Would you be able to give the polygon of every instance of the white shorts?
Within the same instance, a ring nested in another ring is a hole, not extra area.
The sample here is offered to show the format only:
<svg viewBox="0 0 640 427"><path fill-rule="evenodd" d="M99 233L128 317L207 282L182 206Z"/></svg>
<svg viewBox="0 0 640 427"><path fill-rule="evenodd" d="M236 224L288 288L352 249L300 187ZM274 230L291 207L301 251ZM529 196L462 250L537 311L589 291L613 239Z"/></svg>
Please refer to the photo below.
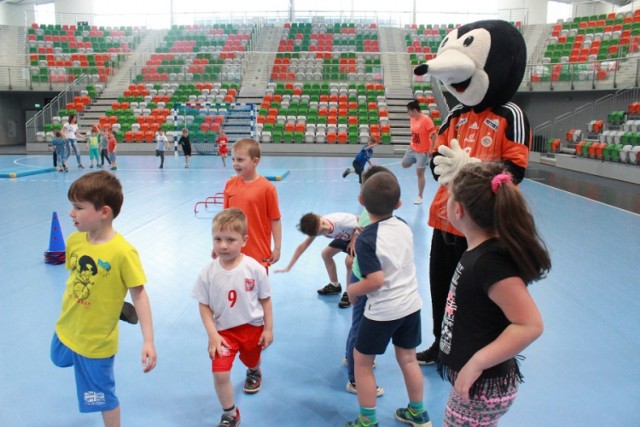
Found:
<svg viewBox="0 0 640 427"><path fill-rule="evenodd" d="M410 146L405 153L402 161L403 165L411 165L416 164L416 168L422 169L426 168L429 162L429 154L426 152L415 152Z"/></svg>

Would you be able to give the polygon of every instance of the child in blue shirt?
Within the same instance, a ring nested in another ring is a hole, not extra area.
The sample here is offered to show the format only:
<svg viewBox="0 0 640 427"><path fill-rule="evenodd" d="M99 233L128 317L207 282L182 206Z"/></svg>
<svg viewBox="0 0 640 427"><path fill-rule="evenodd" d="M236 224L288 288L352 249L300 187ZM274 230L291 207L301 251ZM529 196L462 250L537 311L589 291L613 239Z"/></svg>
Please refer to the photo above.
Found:
<svg viewBox="0 0 640 427"><path fill-rule="evenodd" d="M367 145L363 147L356 155L352 163L353 168L346 168L342 175L345 179L351 172L355 172L359 178L359 183L362 184L362 173L364 170L367 163L371 166L371 159L373 155L373 148L379 144L379 142L375 136L371 136Z"/></svg>
<svg viewBox="0 0 640 427"><path fill-rule="evenodd" d="M66 162L67 155L66 152L66 140L62 136L61 131L56 131L55 136L51 143L54 148L57 160L56 165L57 170L61 172L68 172L68 168Z"/></svg>

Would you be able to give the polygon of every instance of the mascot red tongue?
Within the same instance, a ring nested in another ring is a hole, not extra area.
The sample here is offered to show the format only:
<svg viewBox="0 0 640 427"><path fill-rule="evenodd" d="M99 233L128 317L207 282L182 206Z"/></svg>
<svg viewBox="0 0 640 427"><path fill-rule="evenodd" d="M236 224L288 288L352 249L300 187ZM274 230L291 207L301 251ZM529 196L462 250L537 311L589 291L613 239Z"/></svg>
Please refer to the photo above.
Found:
<svg viewBox="0 0 640 427"><path fill-rule="evenodd" d="M510 101L515 94L522 80L526 64L526 47L523 37L515 27L507 22L498 20L485 20L464 25L451 31L442 41L435 58L415 68L414 72L417 76L427 74L438 78L460 103L454 107L440 129L436 142L436 152L432 161L432 171L441 184L447 184L463 165L472 161L503 160L516 182L522 181L528 162L528 148L532 136L527 118L520 108Z"/></svg>
<svg viewBox="0 0 640 427"><path fill-rule="evenodd" d="M447 217L448 183L466 163L498 160L504 162L515 183L519 183L524 177L527 166L531 133L528 121L522 110L510 101L518 89L524 74L526 62L526 47L523 37L514 26L504 21L487 20L467 24L451 31L442 41L435 58L415 68L414 73L418 75L427 74L438 78L460 103L452 109L442 125L436 138L433 155L430 166L434 176L440 184L430 208L428 224L433 228L429 265L429 277L432 305L434 343L425 351L418 353L418 359L424 363L433 362L437 357L448 290L458 262L467 247L465 237L449 223Z"/></svg>

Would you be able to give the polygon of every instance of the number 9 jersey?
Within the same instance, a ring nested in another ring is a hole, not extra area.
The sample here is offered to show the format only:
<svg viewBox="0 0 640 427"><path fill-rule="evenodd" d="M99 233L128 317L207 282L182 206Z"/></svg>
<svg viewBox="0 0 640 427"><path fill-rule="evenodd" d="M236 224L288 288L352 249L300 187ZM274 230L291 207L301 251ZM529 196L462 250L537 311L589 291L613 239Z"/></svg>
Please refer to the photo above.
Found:
<svg viewBox="0 0 640 427"><path fill-rule="evenodd" d="M223 269L219 259L215 259L202 270L197 279L192 291L192 295L198 302L209 306L214 313L214 323L217 330L221 331L245 324L250 324L256 326L264 325L264 312L259 300L269 298L271 294L270 284L265 267L252 258L243 254L243 260L232 270Z"/></svg>

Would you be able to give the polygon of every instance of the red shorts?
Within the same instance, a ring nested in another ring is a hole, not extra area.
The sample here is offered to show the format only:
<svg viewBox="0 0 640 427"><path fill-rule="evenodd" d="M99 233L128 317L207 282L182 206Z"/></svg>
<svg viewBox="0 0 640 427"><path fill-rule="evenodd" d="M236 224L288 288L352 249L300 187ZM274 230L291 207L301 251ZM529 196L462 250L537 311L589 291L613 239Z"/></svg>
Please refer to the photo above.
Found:
<svg viewBox="0 0 640 427"><path fill-rule="evenodd" d="M228 147L226 146L222 147L219 147L219 154L222 155L227 155L228 153Z"/></svg>
<svg viewBox="0 0 640 427"><path fill-rule="evenodd" d="M236 327L218 332L224 338L230 347L223 347L224 352L221 356L218 352L212 362L212 372L227 372L231 370L236 354L240 353L239 357L246 367L252 368L257 366L260 361L262 347L257 345L265 326L256 326L248 324L244 324Z"/></svg>

